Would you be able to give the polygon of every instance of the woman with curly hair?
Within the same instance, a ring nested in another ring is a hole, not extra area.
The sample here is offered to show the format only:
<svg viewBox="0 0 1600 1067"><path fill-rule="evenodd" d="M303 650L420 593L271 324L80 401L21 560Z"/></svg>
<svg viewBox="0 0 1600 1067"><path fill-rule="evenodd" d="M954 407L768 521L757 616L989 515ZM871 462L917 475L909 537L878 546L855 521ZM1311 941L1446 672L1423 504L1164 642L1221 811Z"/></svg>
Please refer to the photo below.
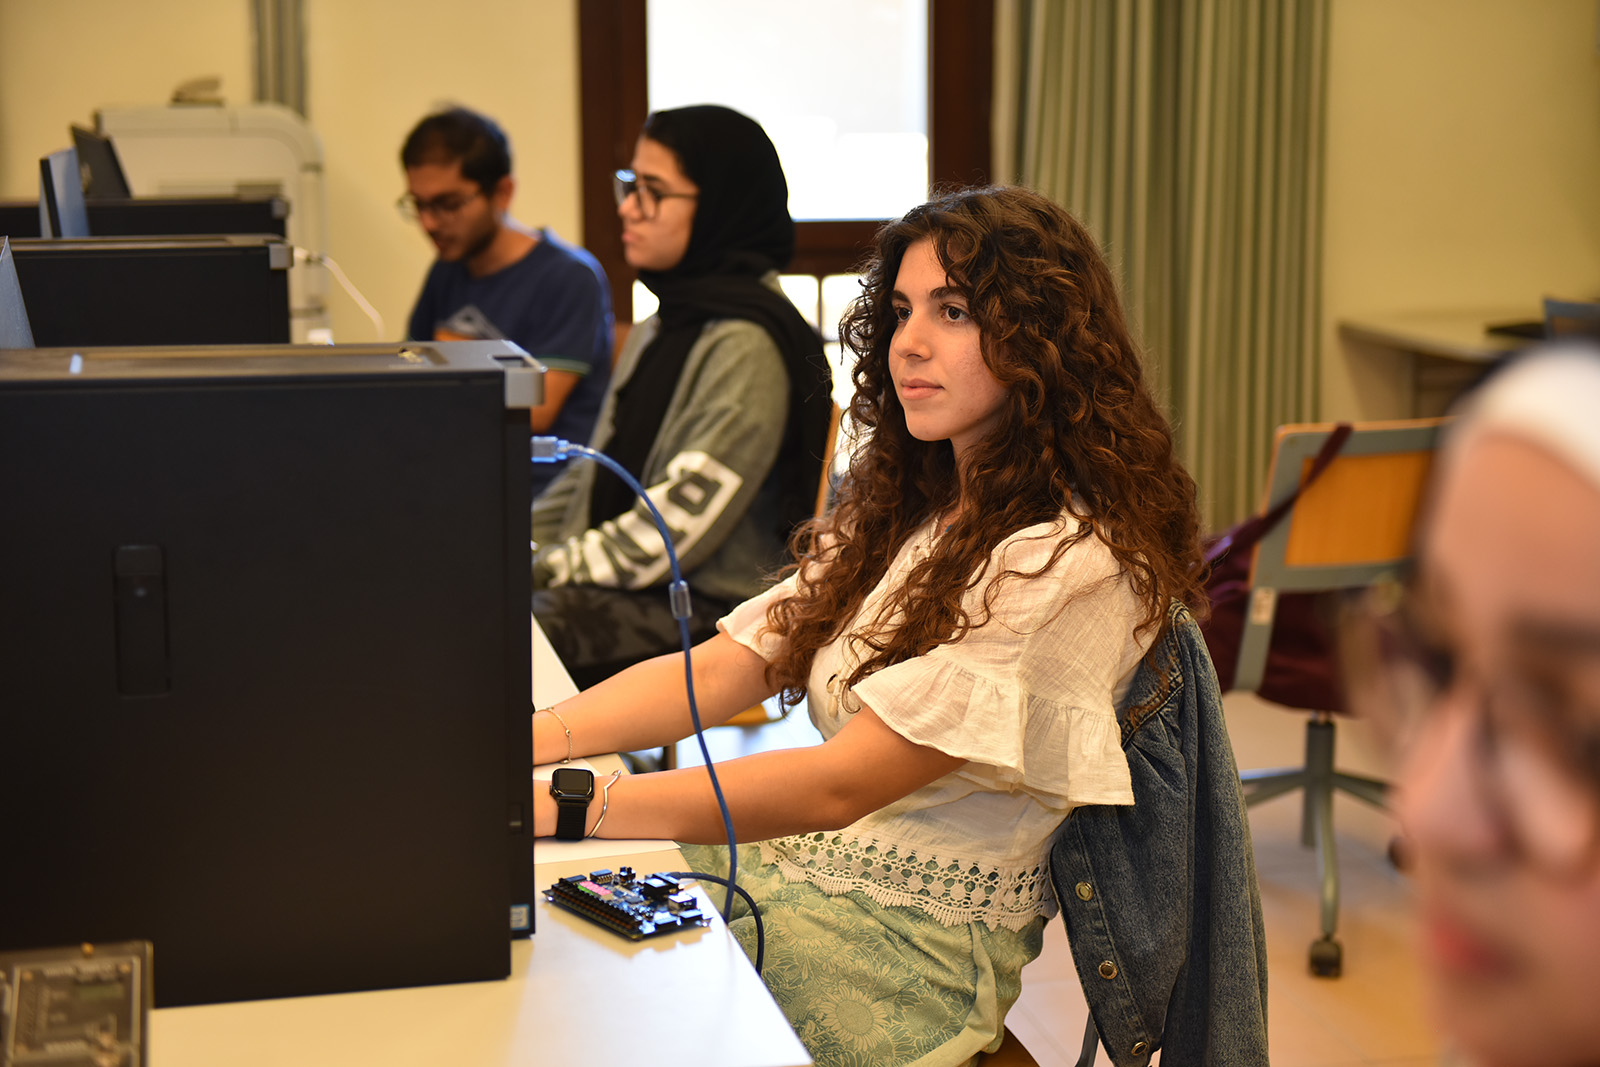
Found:
<svg viewBox="0 0 1600 1067"><path fill-rule="evenodd" d="M999 1043L1003 1016L1020 991L1020 969L1040 952L1043 924L1054 907L1044 868L1053 833L1075 806L1133 803L1115 708L1147 652L1170 624L1170 603L1204 604L1194 483L1175 458L1169 429L1146 387L1109 270L1084 227L1046 198L1019 188L986 188L948 193L883 228L842 334L856 357L851 415L860 435L832 512L795 535L796 563L784 581L733 610L692 654L702 723L714 724L779 691L790 704L805 697L823 744L730 760L718 769L740 845L740 882L760 904L767 928L766 981L818 1063L961 1064ZM689 732L679 659L645 662L533 718L536 760L662 745ZM712 844L725 838L705 769L689 768L617 780L604 805L590 804L584 832L606 811L600 835ZM696 870L726 868L726 850L685 846ZM536 798L535 833L555 831L555 801ZM750 920L735 919L733 932L748 941Z"/></svg>

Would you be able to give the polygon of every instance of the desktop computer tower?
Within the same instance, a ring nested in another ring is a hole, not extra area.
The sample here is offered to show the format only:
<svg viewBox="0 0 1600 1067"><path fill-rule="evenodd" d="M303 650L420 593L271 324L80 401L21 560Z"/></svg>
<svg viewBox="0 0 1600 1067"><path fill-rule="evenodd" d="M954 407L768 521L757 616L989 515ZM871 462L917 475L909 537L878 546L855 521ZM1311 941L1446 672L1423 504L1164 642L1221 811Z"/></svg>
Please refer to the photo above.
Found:
<svg viewBox="0 0 1600 1067"><path fill-rule="evenodd" d="M18 277L37 346L284 344L290 340L289 281L292 251L284 241L265 234L149 237L95 237L71 239L19 239L11 242Z"/></svg>
<svg viewBox="0 0 1600 1067"><path fill-rule="evenodd" d="M153 942L155 1003L165 1006L496 978L509 974L511 937L526 933L532 899L527 407L539 399L538 365L504 341L414 345L0 350L0 675L0 772L11 815L0 845L0 950L136 939Z"/></svg>
<svg viewBox="0 0 1600 1067"><path fill-rule="evenodd" d="M288 201L278 196L219 196L215 197L134 197L115 199L87 199L86 206L90 236L132 236L251 234L287 236ZM0 234L16 239L41 237L37 200L20 201L0 201Z"/></svg>

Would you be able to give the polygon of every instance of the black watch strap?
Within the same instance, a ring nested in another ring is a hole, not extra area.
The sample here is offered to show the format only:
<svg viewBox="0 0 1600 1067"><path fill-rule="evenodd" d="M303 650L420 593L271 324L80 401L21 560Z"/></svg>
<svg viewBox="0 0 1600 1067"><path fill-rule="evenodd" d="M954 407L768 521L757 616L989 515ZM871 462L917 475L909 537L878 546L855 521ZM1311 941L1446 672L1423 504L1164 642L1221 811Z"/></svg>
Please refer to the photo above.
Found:
<svg viewBox="0 0 1600 1067"><path fill-rule="evenodd" d="M582 839L584 835L589 800L585 798L570 798L557 800L558 810L557 823L555 837L559 840L573 841Z"/></svg>

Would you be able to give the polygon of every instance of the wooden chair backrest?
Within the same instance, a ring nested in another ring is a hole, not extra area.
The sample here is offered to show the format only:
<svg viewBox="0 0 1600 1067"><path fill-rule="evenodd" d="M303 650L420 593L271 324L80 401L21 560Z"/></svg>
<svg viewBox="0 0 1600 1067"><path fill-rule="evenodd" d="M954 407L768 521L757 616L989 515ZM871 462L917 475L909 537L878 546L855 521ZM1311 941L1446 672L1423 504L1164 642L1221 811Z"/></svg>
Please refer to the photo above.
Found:
<svg viewBox="0 0 1600 1067"><path fill-rule="evenodd" d="M1438 434L1446 418L1359 423L1339 453L1315 482L1305 485L1316 452L1334 424L1290 424L1277 429L1268 492L1269 505L1302 487L1298 500L1276 530L1264 537L1257 551L1253 579L1258 582L1270 572L1279 588L1336 589L1368 584L1367 568L1401 564L1410 557L1413 533L1431 468Z"/></svg>
<svg viewBox="0 0 1600 1067"><path fill-rule="evenodd" d="M1413 536L1444 418L1357 424L1339 452L1316 480L1307 484L1312 463L1335 424L1295 424L1278 428L1264 511L1300 492L1289 512L1257 545L1252 560L1249 597L1233 683L1237 689L1256 690L1264 677L1280 593L1357 589L1371 585L1404 570L1412 553Z"/></svg>

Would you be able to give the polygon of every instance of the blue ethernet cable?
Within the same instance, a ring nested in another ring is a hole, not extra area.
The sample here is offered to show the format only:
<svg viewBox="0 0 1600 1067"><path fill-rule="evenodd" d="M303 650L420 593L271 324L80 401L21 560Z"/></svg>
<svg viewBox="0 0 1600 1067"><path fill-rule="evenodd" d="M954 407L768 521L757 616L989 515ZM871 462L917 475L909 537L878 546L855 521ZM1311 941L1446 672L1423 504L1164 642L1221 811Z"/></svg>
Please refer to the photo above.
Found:
<svg viewBox="0 0 1600 1067"><path fill-rule="evenodd" d="M729 880L716 875L692 871L665 872L671 877L680 878L691 878L726 886L741 897L750 909L754 925L755 951L753 966L758 976L762 973L764 962L764 926L760 911L754 899L748 891Z"/></svg>
<svg viewBox="0 0 1600 1067"><path fill-rule="evenodd" d="M694 689L691 652L692 644L688 623L691 613L690 591L683 577L670 532L661 514L637 479L618 462L598 450L550 436L534 436L531 440L531 458L533 463L558 463L576 456L587 456L613 472L645 503L664 542L673 579L668 588L671 610L678 623L684 657L686 688L692 725L721 812L729 850L728 890L721 913L725 922L729 920L736 890L737 864L737 845L729 811L703 734Z"/></svg>

